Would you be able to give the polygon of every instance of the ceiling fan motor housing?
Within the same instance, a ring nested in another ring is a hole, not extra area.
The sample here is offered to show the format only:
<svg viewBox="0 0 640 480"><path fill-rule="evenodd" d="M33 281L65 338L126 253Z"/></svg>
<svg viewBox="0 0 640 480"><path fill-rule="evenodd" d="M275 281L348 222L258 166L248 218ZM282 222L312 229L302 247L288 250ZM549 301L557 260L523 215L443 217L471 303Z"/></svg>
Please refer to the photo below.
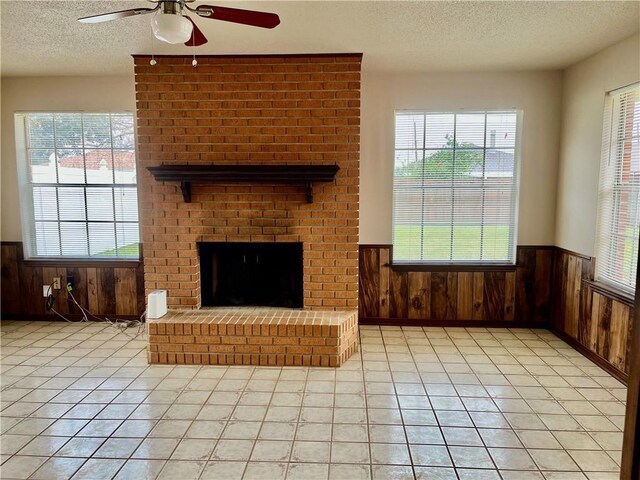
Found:
<svg viewBox="0 0 640 480"><path fill-rule="evenodd" d="M176 14L181 13L183 6L182 2L178 0L160 0L158 2L161 6L163 14Z"/></svg>

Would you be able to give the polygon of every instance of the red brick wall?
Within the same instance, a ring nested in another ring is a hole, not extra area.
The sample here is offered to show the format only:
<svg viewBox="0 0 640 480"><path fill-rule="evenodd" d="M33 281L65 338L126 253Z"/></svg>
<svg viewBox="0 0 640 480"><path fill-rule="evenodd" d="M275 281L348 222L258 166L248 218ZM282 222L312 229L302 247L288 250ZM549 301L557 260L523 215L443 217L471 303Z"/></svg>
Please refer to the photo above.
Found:
<svg viewBox="0 0 640 480"><path fill-rule="evenodd" d="M189 56L158 57L157 65L149 66L149 56L135 56L139 169L138 176L146 292L166 288L170 308L198 308L200 304L200 271L196 241L253 241L257 242L302 241L304 250L304 307L311 309L355 309L358 301L358 239L360 120L360 54L338 55L261 56L220 56L198 57L198 67L193 67ZM155 181L145 167L161 164L269 164L280 165L337 164L340 168L334 183L319 183L314 186L314 203L307 204L303 185L225 184L192 185L192 203L184 203L177 183Z"/></svg>

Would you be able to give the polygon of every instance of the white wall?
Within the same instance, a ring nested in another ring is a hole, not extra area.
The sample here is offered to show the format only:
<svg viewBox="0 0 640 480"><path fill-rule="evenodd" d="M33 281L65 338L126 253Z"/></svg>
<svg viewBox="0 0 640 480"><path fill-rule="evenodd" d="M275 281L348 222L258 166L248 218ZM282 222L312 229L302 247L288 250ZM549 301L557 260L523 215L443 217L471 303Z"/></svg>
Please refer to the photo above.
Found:
<svg viewBox="0 0 640 480"><path fill-rule="evenodd" d="M500 109L523 109L519 219L517 243L521 245L548 245L554 242L556 190L562 87L562 72L471 73L453 73L406 75L364 73L362 84L360 234L360 244L391 244L392 191L394 148L394 110L399 109L420 109L438 111Z"/></svg>
<svg viewBox="0 0 640 480"><path fill-rule="evenodd" d="M14 113L18 111L46 111L65 110L106 111L135 111L134 76L95 77L2 77L1 86L1 221L0 240L5 241L18 241L22 240L19 204L15 142Z"/></svg>
<svg viewBox="0 0 640 480"><path fill-rule="evenodd" d="M411 108L433 110L468 109L472 110L517 108L524 111L523 124L521 186L519 215L518 244L552 244L554 239L557 153L559 146L561 91L561 74L557 72L396 75L372 73L363 73L362 95L360 243L391 243L391 223L394 128L394 110ZM5 241L21 241L21 228L19 215L13 113L22 110L135 110L134 78L126 77L33 77L2 79L2 198L2 225L0 238Z"/></svg>
<svg viewBox="0 0 640 480"><path fill-rule="evenodd" d="M606 92L640 80L640 36L636 35L566 69L564 77L562 115L562 135L558 184L558 201L555 245L583 254L593 256L595 249L595 233L597 210L597 197L599 170L601 154L604 100Z"/></svg>

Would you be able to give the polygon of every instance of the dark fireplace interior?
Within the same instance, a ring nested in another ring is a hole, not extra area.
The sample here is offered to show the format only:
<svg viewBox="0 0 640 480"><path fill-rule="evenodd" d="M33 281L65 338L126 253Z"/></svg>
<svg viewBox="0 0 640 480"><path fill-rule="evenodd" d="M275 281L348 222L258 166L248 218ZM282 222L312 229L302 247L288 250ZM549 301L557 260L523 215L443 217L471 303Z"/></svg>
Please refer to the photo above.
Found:
<svg viewBox="0 0 640 480"><path fill-rule="evenodd" d="M200 257L202 306L263 306L293 308L303 308L303 252L302 243L250 243L228 242L204 242L198 244Z"/></svg>

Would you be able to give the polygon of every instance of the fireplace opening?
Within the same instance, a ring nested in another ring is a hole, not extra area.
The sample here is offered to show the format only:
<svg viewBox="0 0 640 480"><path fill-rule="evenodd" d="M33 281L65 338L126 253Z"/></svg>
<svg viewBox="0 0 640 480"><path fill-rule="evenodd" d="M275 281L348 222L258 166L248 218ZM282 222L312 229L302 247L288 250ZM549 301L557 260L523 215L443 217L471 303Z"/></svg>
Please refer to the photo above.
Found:
<svg viewBox="0 0 640 480"><path fill-rule="evenodd" d="M223 242L203 242L198 244L200 256L202 306L263 306L293 308L303 308L303 250L301 242L257 243Z"/></svg>

